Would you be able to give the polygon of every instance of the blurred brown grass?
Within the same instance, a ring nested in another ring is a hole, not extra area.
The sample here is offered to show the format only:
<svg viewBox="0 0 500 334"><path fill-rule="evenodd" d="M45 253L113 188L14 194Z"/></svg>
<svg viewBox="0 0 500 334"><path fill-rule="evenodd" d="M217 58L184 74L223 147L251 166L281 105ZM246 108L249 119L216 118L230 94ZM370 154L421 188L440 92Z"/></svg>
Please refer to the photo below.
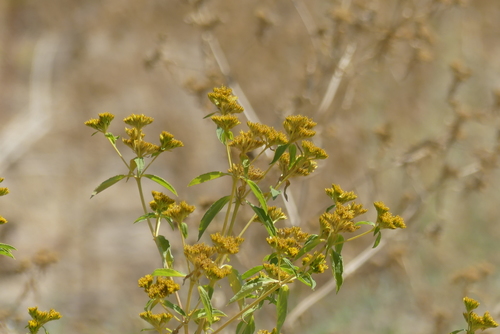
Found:
<svg viewBox="0 0 500 334"><path fill-rule="evenodd" d="M472 1L432 0L370 1L216 1L63 1L5 0L0 3L0 171L12 193L0 200L1 213L10 223L0 229L0 241L17 246L16 261L0 257L0 306L6 316L0 320L18 329L12 319L26 320L26 307L55 308L63 314L63 320L50 325L51 332L94 333L138 333L143 325L138 315L146 301L135 280L159 265L147 229L132 222L141 212L134 186L121 183L88 201L93 188L108 177L123 172L120 162L106 143L82 124L103 111L117 115L112 132L123 134L119 120L133 113L144 113L156 119L147 130L151 139L162 130L170 131L186 146L160 159L152 171L172 182L182 199L199 206L192 224L203 215L202 202L216 199L229 191L222 180L187 189L188 181L201 173L227 168L211 122L201 119L211 111L205 93L222 84L235 88L245 109L253 108L262 122L278 127L287 114L305 114L319 123L316 143L331 155L309 179L290 186L299 211L298 221L306 229L329 203L322 190L335 182L347 190L355 190L365 205L380 199L407 220L408 229L390 238L386 246L348 279L340 293L320 300L298 319L287 333L442 333L460 327L463 294L479 299L496 320L500 317L498 238L498 204L499 103L500 6L496 0ZM18 267L42 248L58 253L59 263L36 275L36 289L14 304L31 276L18 273ZM346 247L346 263L370 244L366 240ZM256 228L245 247L259 248L264 238ZM311 292L295 286L297 304ZM338 89L330 91L331 104L326 97L331 79L338 80ZM257 253L239 258L242 264L260 257ZM271 326L265 317L258 325Z"/></svg>

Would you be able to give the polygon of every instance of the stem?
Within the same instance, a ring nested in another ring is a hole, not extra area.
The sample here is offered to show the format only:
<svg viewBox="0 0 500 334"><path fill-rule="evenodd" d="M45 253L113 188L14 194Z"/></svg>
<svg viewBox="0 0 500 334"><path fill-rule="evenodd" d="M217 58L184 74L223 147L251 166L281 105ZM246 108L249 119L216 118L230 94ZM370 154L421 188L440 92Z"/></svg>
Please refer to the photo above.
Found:
<svg viewBox="0 0 500 334"><path fill-rule="evenodd" d="M240 311L228 320L216 330L210 334L214 334L218 333L232 322L238 318L243 314L266 298L280 287L296 278L297 277L293 276L288 279L280 283L275 283L275 286L270 288L270 289L257 299L246 307Z"/></svg>
<svg viewBox="0 0 500 334"><path fill-rule="evenodd" d="M225 236L226 234L226 230L229 219L229 217L231 212L233 199L234 199L237 188L237 185L238 179L233 176L232 179L233 179L233 183L230 197L224 221L224 224L222 230L222 235Z"/></svg>
<svg viewBox="0 0 500 334"><path fill-rule="evenodd" d="M127 169L130 169L130 167L124 159L122 155L118 149L116 145L110 138L106 136L112 145L118 155L121 159L123 163L127 166Z"/></svg>
<svg viewBox="0 0 500 334"><path fill-rule="evenodd" d="M358 235L353 237L346 240L345 239L343 243L354 240L358 238L368 234L374 231L375 228L373 228L369 230L362 233ZM336 245L335 243L334 245Z"/></svg>

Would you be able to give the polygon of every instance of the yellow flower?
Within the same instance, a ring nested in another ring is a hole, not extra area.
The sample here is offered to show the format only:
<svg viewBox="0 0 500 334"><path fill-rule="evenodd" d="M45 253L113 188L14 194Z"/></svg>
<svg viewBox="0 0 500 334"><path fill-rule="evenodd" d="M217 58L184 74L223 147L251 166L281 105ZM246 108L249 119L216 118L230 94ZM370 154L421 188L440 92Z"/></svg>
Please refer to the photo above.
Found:
<svg viewBox="0 0 500 334"><path fill-rule="evenodd" d="M307 138L313 137L317 133L313 129L317 124L309 118L305 116L298 115L287 116L283 124L285 131L288 136L288 142L290 143Z"/></svg>
<svg viewBox="0 0 500 334"><path fill-rule="evenodd" d="M100 117L97 119L91 119L85 122L84 124L100 132L105 133L106 133L109 126L111 122L114 118L115 117L113 114L109 113L102 113L98 115Z"/></svg>
<svg viewBox="0 0 500 334"><path fill-rule="evenodd" d="M208 93L208 97L213 104L217 107L222 115L237 113L240 113L244 111L243 107L237 103L237 96L233 95L231 89L224 86L219 87L221 88L214 88L212 93Z"/></svg>
<svg viewBox="0 0 500 334"><path fill-rule="evenodd" d="M142 114L140 115L132 114L124 119L123 121L127 124L139 130L143 128L145 126L151 124L154 120L152 117L146 116Z"/></svg>

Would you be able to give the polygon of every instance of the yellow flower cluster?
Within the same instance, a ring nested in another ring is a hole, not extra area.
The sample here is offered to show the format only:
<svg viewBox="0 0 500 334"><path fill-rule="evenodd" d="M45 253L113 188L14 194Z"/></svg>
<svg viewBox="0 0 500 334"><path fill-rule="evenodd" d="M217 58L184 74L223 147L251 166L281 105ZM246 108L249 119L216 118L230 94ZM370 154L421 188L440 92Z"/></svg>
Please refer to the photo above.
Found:
<svg viewBox="0 0 500 334"><path fill-rule="evenodd" d="M302 262L303 266L308 265L313 273L323 273L328 267L326 264L326 258L324 254L316 252L313 253L315 254L307 254L302 258Z"/></svg>
<svg viewBox="0 0 500 334"><path fill-rule="evenodd" d="M248 179L249 179L256 182L257 181L261 180L264 176L264 172L260 169L251 165L250 164L248 171ZM245 177L244 173L244 167L240 164L234 164L233 163L232 168L228 169L228 173L234 174L233 175L238 178Z"/></svg>
<svg viewBox="0 0 500 334"><path fill-rule="evenodd" d="M301 230L300 227L294 226L296 227L291 227L279 229L276 232L276 236L271 236L266 238L267 243L273 248L280 254L292 257L292 258L296 256L302 247L303 242L305 242L310 235Z"/></svg>
<svg viewBox="0 0 500 334"><path fill-rule="evenodd" d="M164 213L167 216L171 218L175 221L179 223L182 223L188 215L189 216L195 210L195 206L189 205L187 202L183 201L179 204L175 204L169 207Z"/></svg>
<svg viewBox="0 0 500 334"><path fill-rule="evenodd" d="M317 124L309 118L305 116L299 115L291 115L286 118L283 124L285 131L287 134L289 143L293 143L300 140L313 137L317 133L313 129Z"/></svg>
<svg viewBox="0 0 500 334"><path fill-rule="evenodd" d="M244 238L240 237L230 236L222 236L218 232L215 234L211 234L210 237L216 249L218 254L235 254L239 252L239 246L244 242Z"/></svg>
<svg viewBox="0 0 500 334"><path fill-rule="evenodd" d="M167 324L173 316L172 314L166 313L154 314L150 311L146 311L148 312L143 312L139 314L140 317L147 322L152 325L154 329L160 333L164 331Z"/></svg>
<svg viewBox="0 0 500 334"><path fill-rule="evenodd" d="M232 89L224 86L219 87L221 88L214 88L212 92L208 94L208 97L213 104L217 107L222 115L224 115L236 113L240 113L244 111L243 107L237 103L237 97L232 94Z"/></svg>
<svg viewBox="0 0 500 334"><path fill-rule="evenodd" d="M29 320L27 327L31 334L36 334L47 322L60 319L62 317L59 312L52 309L47 312L43 311L39 311L37 307L31 307L27 309L29 314L32 318L32 320Z"/></svg>
<svg viewBox="0 0 500 334"><path fill-rule="evenodd" d="M113 114L109 113L100 113L102 114L98 114L99 119L91 119L85 122L84 124L96 130L105 134L106 133L111 122L114 118L115 117Z"/></svg>
<svg viewBox="0 0 500 334"><path fill-rule="evenodd" d="M166 297L174 293L180 289L180 285L176 283L171 279L162 277L157 277L155 283L153 276L149 275L139 278L138 283L139 287L143 288L148 295L150 299L161 299Z"/></svg>
<svg viewBox="0 0 500 334"><path fill-rule="evenodd" d="M382 229L387 229L406 228L403 218L399 216L393 216L389 211L390 209L382 202L375 202L374 205L376 209L378 214L376 224Z"/></svg>
<svg viewBox="0 0 500 334"><path fill-rule="evenodd" d="M158 213L162 213L166 210L173 204L175 203L175 200L174 200L165 194L161 192L157 191L152 191L153 200L149 203L152 210Z"/></svg>
<svg viewBox="0 0 500 334"><path fill-rule="evenodd" d="M195 267L191 274L192 279L197 279L200 275L204 273L206 277L212 280L218 280L223 278L230 274L232 270L230 266L225 265L220 268L211 258L217 251L217 247L212 247L202 243L199 244L191 245L184 245L184 253L188 261L192 263Z"/></svg>
<svg viewBox="0 0 500 334"><path fill-rule="evenodd" d="M280 268L280 267L274 264L264 263L263 266L269 276L269 277L283 281L289 279L291 276Z"/></svg>
<svg viewBox="0 0 500 334"><path fill-rule="evenodd" d="M483 316L480 316L472 311L479 306L479 302L478 302L471 298L465 297L463 300L467 311L463 314L465 319L468 323L469 327L468 330L471 334L480 329L484 331L485 329L498 327L499 325L494 320L491 316L489 312L485 312Z"/></svg>

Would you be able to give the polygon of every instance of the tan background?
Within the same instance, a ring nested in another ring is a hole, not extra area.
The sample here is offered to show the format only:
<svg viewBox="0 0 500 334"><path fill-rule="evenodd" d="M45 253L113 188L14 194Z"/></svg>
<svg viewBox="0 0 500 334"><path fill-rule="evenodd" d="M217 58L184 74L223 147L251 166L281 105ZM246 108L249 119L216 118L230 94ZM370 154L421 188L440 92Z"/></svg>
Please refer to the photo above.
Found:
<svg viewBox="0 0 500 334"><path fill-rule="evenodd" d="M173 183L182 199L199 206L190 222L194 227L204 212L201 204L218 199L230 190L223 179L188 189L186 184L200 173L227 168L223 148L217 140L213 124L202 117L214 110L205 97L212 87L226 84L234 88L246 110L253 109L261 121L278 128L287 114L305 114L318 122L316 142L331 155L307 181L294 183L289 190L300 213L294 218L304 229L314 231L317 216L329 205L323 189L334 183L358 193L364 205L380 199L408 221L408 229L397 233L385 232L388 242L349 278L338 296L333 293L310 306L284 333L446 333L463 326L461 298L466 294L481 301L480 313L489 310L497 321L500 317L499 243L499 175L496 163L499 147L500 81L500 4L495 0L474 1L416 0L386 1L283 1L211 1L149 0L65 1L5 0L0 2L0 175L12 193L0 199L0 213L10 221L0 228L0 241L17 246L16 259L0 258L0 321L13 333L22 333L27 319L26 307L55 308L63 314L63 320L47 325L50 333L138 333L145 325L138 317L147 298L137 286L137 279L160 265L146 226L132 223L142 212L133 182L119 184L90 200L91 191L107 177L126 172L109 144L82 123L104 111L117 115L110 131L123 136L123 118L132 113L143 113L156 119L145 131L152 142L162 130L171 131L186 147L161 156L152 171ZM255 264L265 252L264 234L256 228L251 230L238 265ZM40 274L34 269L20 273L18 269L42 249L56 253L59 261ZM452 93L453 104L446 100L455 78L449 64L458 61L473 74ZM344 247L346 264L372 243L369 238ZM295 305L311 293L297 284L293 300ZM257 327L271 329L273 320L262 311ZM338 89L327 90L331 79L339 81ZM385 146L381 132L392 139ZM320 287L330 278L318 277ZM146 192L159 188L150 183ZM376 219L372 211L364 219ZM163 234L173 233L166 226Z"/></svg>

